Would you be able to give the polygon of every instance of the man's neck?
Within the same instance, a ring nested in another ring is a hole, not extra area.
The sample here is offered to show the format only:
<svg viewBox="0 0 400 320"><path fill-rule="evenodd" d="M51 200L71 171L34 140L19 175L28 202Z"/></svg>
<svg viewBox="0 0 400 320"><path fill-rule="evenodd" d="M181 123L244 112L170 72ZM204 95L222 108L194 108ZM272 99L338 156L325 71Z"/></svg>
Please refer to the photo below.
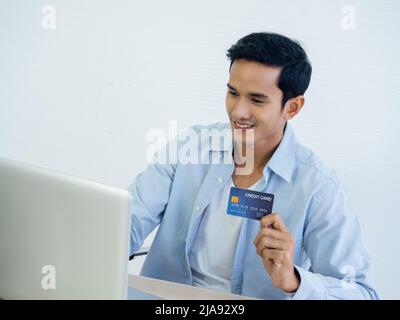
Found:
<svg viewBox="0 0 400 320"><path fill-rule="evenodd" d="M272 156L276 150L280 143L283 137L284 130L286 126L284 128L278 131L273 135L265 139L258 142L254 146L254 168L253 172L261 172ZM234 144L234 152L235 166L239 167L243 167L248 164L245 162L247 154L243 156L238 152L235 151L240 149L236 148ZM244 144L241 151L246 150L246 146Z"/></svg>

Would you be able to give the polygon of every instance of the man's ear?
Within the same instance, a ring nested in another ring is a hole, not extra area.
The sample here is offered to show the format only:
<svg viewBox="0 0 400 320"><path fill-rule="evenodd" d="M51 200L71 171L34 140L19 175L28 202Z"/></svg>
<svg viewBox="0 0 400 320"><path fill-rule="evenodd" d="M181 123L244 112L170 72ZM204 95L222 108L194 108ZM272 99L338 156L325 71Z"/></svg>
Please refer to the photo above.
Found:
<svg viewBox="0 0 400 320"><path fill-rule="evenodd" d="M304 96L300 95L290 99L285 103L284 112L284 116L285 120L289 120L295 117L302 108L304 104L305 100Z"/></svg>

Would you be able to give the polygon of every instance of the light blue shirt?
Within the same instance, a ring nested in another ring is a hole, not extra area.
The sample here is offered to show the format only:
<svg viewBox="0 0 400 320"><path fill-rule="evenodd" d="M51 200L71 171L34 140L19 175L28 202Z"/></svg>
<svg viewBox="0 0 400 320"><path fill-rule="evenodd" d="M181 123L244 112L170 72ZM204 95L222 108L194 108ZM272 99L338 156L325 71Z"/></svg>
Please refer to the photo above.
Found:
<svg viewBox="0 0 400 320"><path fill-rule="evenodd" d="M246 219L242 223L236 250L231 278L231 292L264 299L378 299L372 280L372 264L364 242L358 219L351 209L343 186L332 171L326 168L311 150L301 145L296 139L292 127L287 124L282 140L263 171L264 180L256 186L255 190L274 194L273 211L279 215L295 239L294 264L299 273L301 281L297 293L289 295L273 285L261 259L257 254L253 241L261 228L258 220ZM231 177L234 169L232 158L232 142L230 138L228 143L213 145L200 153L221 158L221 163L197 164L174 163L170 164L151 163L143 172L139 174L129 188L132 198L132 215L130 253L132 254L141 247L146 236L159 224L159 228L141 271L144 276L192 285L193 281L189 258L202 216L213 197ZM208 126L197 126L190 128L200 135L201 130L221 130L230 128L230 124L218 123Z"/></svg>

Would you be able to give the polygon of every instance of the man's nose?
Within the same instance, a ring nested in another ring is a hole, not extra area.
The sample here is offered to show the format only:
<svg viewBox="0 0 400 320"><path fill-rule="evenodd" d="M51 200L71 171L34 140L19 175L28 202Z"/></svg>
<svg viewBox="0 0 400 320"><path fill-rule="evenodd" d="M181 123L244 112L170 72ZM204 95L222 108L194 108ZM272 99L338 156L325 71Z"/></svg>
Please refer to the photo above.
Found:
<svg viewBox="0 0 400 320"><path fill-rule="evenodd" d="M251 109L247 102L242 99L238 101L233 110L233 115L238 119L247 119L251 117Z"/></svg>

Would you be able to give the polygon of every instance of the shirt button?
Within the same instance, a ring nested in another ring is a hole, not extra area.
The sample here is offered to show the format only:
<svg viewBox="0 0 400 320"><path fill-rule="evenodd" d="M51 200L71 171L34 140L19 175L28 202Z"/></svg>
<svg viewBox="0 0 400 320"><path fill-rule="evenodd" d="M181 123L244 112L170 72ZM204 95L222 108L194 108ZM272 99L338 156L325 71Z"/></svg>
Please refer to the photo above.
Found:
<svg viewBox="0 0 400 320"><path fill-rule="evenodd" d="M200 207L198 205L196 208L197 211L200 211Z"/></svg>
<svg viewBox="0 0 400 320"><path fill-rule="evenodd" d="M218 183L222 183L223 179L220 177L217 179Z"/></svg>

